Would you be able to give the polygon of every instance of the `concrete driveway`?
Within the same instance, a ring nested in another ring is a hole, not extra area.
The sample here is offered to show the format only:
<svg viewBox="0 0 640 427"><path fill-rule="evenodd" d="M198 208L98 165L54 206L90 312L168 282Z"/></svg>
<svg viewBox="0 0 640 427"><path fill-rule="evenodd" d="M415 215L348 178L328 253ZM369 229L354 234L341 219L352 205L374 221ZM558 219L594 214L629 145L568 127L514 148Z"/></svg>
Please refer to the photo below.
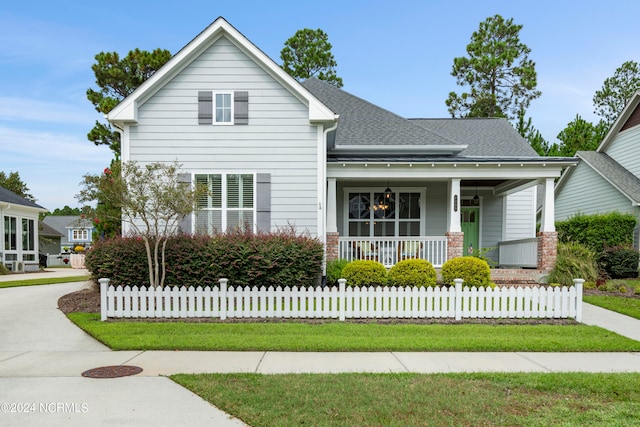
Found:
<svg viewBox="0 0 640 427"><path fill-rule="evenodd" d="M0 426L113 426L117 425L144 426L174 426L178 425L199 426L240 426L244 425L165 377L136 376L111 379L93 379L81 377L81 372L95 367L125 364L139 352L114 352L95 340L71 323L57 308L57 298L81 288L87 284L79 282L63 284L0 289Z"/></svg>

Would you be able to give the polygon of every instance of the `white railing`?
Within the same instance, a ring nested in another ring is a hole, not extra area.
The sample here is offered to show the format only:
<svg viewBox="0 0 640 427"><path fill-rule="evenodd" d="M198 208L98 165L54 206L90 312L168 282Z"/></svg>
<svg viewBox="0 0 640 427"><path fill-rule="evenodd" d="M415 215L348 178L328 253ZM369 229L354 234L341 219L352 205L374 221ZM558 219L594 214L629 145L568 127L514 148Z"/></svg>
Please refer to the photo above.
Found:
<svg viewBox="0 0 640 427"><path fill-rule="evenodd" d="M435 268L440 268L447 259L447 240L445 236L413 236L409 237L340 237L338 257L350 261L361 259L368 260L377 260L389 268L401 260L413 258L425 259L431 262Z"/></svg>
<svg viewBox="0 0 640 427"><path fill-rule="evenodd" d="M523 239L499 242L499 265L504 266L530 267L534 268L537 267L537 238L529 238L527 239Z"/></svg>
<svg viewBox="0 0 640 427"><path fill-rule="evenodd" d="M456 279L453 287L346 287L346 280L340 279L338 287L284 287L238 288L228 287L228 279L220 279L220 286L191 288L181 287L150 288L142 287L115 287L109 284L109 279L99 279L101 290L101 321L110 318L197 318L206 317L224 319L232 318L331 318L340 320L362 318L475 318L573 318L580 322L582 317L582 288L584 280L576 278L572 287L504 287L490 288L462 287L462 279Z"/></svg>

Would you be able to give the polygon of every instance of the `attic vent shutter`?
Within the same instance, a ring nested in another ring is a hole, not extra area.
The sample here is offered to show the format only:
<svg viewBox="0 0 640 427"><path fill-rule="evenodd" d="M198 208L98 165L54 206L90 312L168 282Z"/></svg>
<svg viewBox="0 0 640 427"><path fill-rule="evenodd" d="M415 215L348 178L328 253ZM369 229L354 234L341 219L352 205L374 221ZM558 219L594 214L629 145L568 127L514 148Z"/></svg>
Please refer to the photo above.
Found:
<svg viewBox="0 0 640 427"><path fill-rule="evenodd" d="M192 234L192 214L188 214L179 222L178 226L181 232L183 233ZM185 184L185 186L190 186L191 180L191 173L179 173L177 177L178 182Z"/></svg>
<svg viewBox="0 0 640 427"><path fill-rule="evenodd" d="M235 91L234 94L234 125L248 125L248 91Z"/></svg>
<svg viewBox="0 0 640 427"><path fill-rule="evenodd" d="M267 173L258 173L256 177L256 225L258 231L269 232L271 223L271 174Z"/></svg>
<svg viewBox="0 0 640 427"><path fill-rule="evenodd" d="M198 124L213 124L213 100L211 91L198 91Z"/></svg>

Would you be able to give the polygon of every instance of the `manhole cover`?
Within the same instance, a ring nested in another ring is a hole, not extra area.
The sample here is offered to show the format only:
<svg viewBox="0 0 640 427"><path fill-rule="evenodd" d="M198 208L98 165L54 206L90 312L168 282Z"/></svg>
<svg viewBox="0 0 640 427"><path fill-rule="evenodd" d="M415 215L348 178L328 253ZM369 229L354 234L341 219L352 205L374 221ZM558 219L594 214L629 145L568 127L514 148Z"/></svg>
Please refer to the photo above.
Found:
<svg viewBox="0 0 640 427"><path fill-rule="evenodd" d="M85 371L81 375L88 378L114 378L135 375L143 371L141 367L126 365L116 365L114 366L107 366L95 368Z"/></svg>

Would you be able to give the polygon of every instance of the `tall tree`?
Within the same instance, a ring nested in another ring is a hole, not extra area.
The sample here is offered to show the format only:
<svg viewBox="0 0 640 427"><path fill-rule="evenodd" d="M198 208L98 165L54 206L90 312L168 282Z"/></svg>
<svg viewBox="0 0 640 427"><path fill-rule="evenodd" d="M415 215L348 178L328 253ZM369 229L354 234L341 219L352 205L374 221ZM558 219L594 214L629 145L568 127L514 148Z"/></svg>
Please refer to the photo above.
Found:
<svg viewBox="0 0 640 427"><path fill-rule="evenodd" d="M469 87L469 91L461 94L450 92L446 104L452 117L506 117L510 119L516 119L520 111L526 111L531 101L542 94L537 89L537 75L534 62L529 59L530 49L520 41L519 36L522 25L513 24L513 19L505 20L501 15L495 15L480 23L479 29L472 34L471 41L466 48L469 57L455 57L451 75L455 77L458 85Z"/></svg>
<svg viewBox="0 0 640 427"><path fill-rule="evenodd" d="M173 234L179 232L179 222L195 210L198 198L205 194L206 188L192 188L180 178L180 164L176 163L170 164L156 163L140 166L135 162L116 163L114 169L106 168L101 175L85 175L81 191L76 197L81 202L103 201L114 207L118 207L117 215L122 217L122 221L128 224L133 232L144 240L147 256L150 287L164 286L165 270L165 251L168 238ZM109 211L102 211L101 215L107 215Z"/></svg>
<svg viewBox="0 0 640 427"><path fill-rule="evenodd" d="M607 132L609 127L605 121L601 120L595 125L583 119L580 115L576 115L575 119L566 126L556 137L562 142L558 146L557 155L562 156L571 156L575 155L576 151L589 151L597 149Z"/></svg>
<svg viewBox="0 0 640 427"><path fill-rule="evenodd" d="M593 98L594 107L595 107L594 113L602 117L608 127L613 124L635 92L640 90L640 65L634 61L627 61L617 68L613 76L606 79L601 89L596 92Z"/></svg>
<svg viewBox="0 0 640 427"><path fill-rule="evenodd" d="M30 191L26 184L21 179L17 171L11 172L7 175L4 171L0 171L0 186L30 201L34 202L37 200L28 192Z"/></svg>
<svg viewBox="0 0 640 427"><path fill-rule="evenodd" d="M285 42L285 46L281 51L280 56L283 62L282 67L286 72L298 80L304 80L314 76L338 87L343 87L343 82L342 78L338 77L335 70L337 64L331 51L332 47L328 40L328 35L320 29L313 30L305 28L297 31L294 36L290 38Z"/></svg>
<svg viewBox="0 0 640 427"><path fill-rule="evenodd" d="M516 124L516 129L522 137L526 139L534 150L541 156L550 156L553 151L554 145L545 140L540 131L534 127L531 116L526 121L524 111L521 111L518 116L518 120Z"/></svg>
<svg viewBox="0 0 640 427"><path fill-rule="evenodd" d="M129 52L122 60L117 52L101 52L95 56L96 63L91 66L96 78L96 83L99 88L97 91L91 88L87 89L87 97L99 113L106 114L122 100L131 93L171 58L171 54L168 50L156 49L152 52L136 49ZM120 156L120 135L112 129L110 124L96 121L95 125L88 135L88 139L96 145L108 145L113 152L116 159Z"/></svg>

